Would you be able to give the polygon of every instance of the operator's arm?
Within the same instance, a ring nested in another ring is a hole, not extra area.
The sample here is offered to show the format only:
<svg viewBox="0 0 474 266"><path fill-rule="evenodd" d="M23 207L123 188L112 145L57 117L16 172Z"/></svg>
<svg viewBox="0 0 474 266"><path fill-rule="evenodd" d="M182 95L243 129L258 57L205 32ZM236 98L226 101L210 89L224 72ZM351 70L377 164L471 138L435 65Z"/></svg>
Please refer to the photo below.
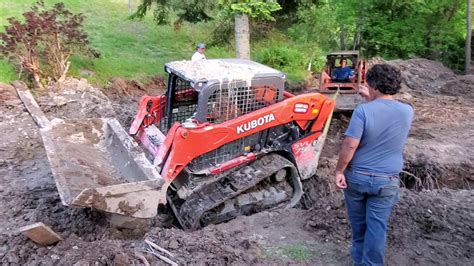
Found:
<svg viewBox="0 0 474 266"><path fill-rule="evenodd" d="M360 142L360 139L357 139L352 137L346 136L343 141L339 155L339 159L336 168L336 174L343 174L349 163L352 159L355 152Z"/></svg>
<svg viewBox="0 0 474 266"><path fill-rule="evenodd" d="M355 77L355 73L356 74L354 70L351 68L350 69L349 76L350 78Z"/></svg>
<svg viewBox="0 0 474 266"><path fill-rule="evenodd" d="M354 111L350 121L349 126L345 134L346 136L343 141L339 155L339 159L336 167L335 176L336 186L339 188L346 188L347 186L345 177L344 172L348 165L351 161L357 148L359 145L364 131L365 117L364 112L360 104Z"/></svg>
<svg viewBox="0 0 474 266"><path fill-rule="evenodd" d="M332 79L336 79L337 78L339 74L338 75L339 68L335 69L332 73L331 79L332 77Z"/></svg>

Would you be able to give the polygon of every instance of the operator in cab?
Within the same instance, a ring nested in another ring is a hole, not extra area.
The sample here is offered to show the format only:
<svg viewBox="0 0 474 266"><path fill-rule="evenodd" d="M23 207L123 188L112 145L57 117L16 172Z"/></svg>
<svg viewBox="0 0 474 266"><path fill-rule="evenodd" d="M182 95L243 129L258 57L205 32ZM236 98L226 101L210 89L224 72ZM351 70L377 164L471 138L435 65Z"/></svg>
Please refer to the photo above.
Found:
<svg viewBox="0 0 474 266"><path fill-rule="evenodd" d="M198 43L196 47L196 51L193 55L191 59L191 61L197 61L204 60L206 59L205 54L205 44L203 43Z"/></svg>
<svg viewBox="0 0 474 266"><path fill-rule="evenodd" d="M350 78L354 76L354 72L351 67L347 66L347 59L345 58L341 58L340 61L340 67L335 70L332 75L332 80L337 81L346 81L350 79Z"/></svg>

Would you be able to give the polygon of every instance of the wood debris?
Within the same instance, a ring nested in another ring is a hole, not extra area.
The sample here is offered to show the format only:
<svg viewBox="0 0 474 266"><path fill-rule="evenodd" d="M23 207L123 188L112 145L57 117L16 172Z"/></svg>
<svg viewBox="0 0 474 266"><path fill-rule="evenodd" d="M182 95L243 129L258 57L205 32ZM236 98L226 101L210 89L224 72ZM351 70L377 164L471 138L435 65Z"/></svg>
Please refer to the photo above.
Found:
<svg viewBox="0 0 474 266"><path fill-rule="evenodd" d="M55 232L49 227L41 222L40 222L22 227L18 230L33 241L41 245L46 246L56 243L62 240L63 240L61 236Z"/></svg>

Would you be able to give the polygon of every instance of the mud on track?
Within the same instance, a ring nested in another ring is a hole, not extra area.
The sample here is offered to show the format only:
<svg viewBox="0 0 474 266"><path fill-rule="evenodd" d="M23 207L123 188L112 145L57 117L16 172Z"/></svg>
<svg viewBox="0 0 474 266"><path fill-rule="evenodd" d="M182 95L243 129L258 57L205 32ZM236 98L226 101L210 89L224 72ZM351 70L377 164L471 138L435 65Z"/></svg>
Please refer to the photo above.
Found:
<svg viewBox="0 0 474 266"><path fill-rule="evenodd" d="M172 252L179 264L269 264L350 265L349 253L350 233L341 192L333 189L328 181L332 174L340 141L350 118L345 115L338 115L331 126L329 138L316 177L304 183L306 195L298 209L271 211L236 219L227 223L209 226L194 232L185 232L177 228L160 227L169 216L161 216L153 221L148 232L111 228L104 215L91 210L71 209L61 205L37 128L19 101L12 87L1 85L0 90L0 131L2 135L0 146L0 202L2 209L0 216L0 261L4 264L80 264L143 264L134 252L141 252L151 264L163 263L143 251L145 235ZM416 120L407 145L405 170L417 178L407 175L402 178L410 189L403 189L402 199L395 209L390 223L387 256L388 265L427 264L444 264L465 265L472 261L474 242L474 210L472 184L472 132L472 95L459 94L458 82L474 87L468 76L458 77L438 64L427 60L415 61L410 60L398 62L409 82L405 83L403 98L411 102L415 106ZM135 114L139 97L145 93L145 89L123 80L115 81L105 93L81 81L71 79L46 93L37 93L37 99L47 116L64 118L117 117L126 128ZM50 226L65 238L52 247L40 247L16 232L18 227L40 221ZM413 67L429 69L430 73L414 72Z"/></svg>

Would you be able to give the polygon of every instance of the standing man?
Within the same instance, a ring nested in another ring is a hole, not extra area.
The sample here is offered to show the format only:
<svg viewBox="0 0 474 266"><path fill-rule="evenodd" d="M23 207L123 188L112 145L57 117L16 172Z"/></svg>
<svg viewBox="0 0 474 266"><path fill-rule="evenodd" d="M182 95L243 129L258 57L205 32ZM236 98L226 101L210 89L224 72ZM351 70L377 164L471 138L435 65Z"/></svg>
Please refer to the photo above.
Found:
<svg viewBox="0 0 474 266"><path fill-rule="evenodd" d="M345 200L352 231L352 248L351 253L354 265L383 265L387 226L392 207L399 201L399 187L400 183L398 178L403 166L403 150L413 118L413 110L410 105L397 101L393 97L401 88L401 74L399 70L389 64L379 64L372 67L367 73L368 92L361 89L361 94L367 98L368 102L359 104L354 111L342 145L336 170L335 177L336 186L344 190Z"/></svg>
<svg viewBox="0 0 474 266"><path fill-rule="evenodd" d="M204 56L205 50L205 44L203 43L198 43L196 47L196 51L193 55L191 61L198 61L206 59L205 54Z"/></svg>

